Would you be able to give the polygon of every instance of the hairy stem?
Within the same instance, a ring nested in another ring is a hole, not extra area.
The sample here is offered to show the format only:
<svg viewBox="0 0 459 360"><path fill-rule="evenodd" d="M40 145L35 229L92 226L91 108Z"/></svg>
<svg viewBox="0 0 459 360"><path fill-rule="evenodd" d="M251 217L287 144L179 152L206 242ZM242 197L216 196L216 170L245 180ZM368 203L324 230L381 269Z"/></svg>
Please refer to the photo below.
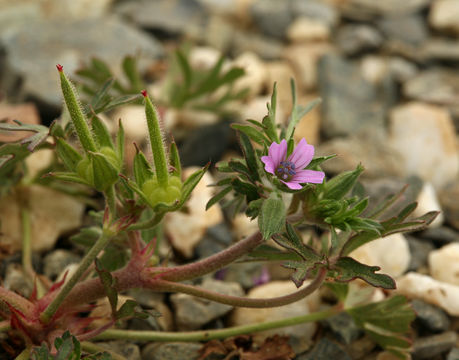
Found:
<svg viewBox="0 0 459 360"><path fill-rule="evenodd" d="M57 295L40 316L40 320L45 323L50 323L49 322L58 309L61 304L69 293L79 280L83 274L86 270L91 264L100 252L102 250L103 250L108 243L111 237L104 233L103 233L93 246L85 256L80 263L77 269L73 275L65 283Z"/></svg>
<svg viewBox="0 0 459 360"><path fill-rule="evenodd" d="M232 327L224 329L195 331L187 332L173 332L151 331L108 330L96 337L97 340L120 339L142 341L181 341L185 342L198 341L206 341L214 339L224 339L229 337L269 330L311 322L322 320L333 316L342 311L342 307L334 307L324 311L279 320Z"/></svg>
<svg viewBox="0 0 459 360"><path fill-rule="evenodd" d="M106 198L106 203L109 209L110 213L110 218L112 219L116 217L116 198L114 185L112 185L104 192L105 200Z"/></svg>
<svg viewBox="0 0 459 360"><path fill-rule="evenodd" d="M156 279L171 281L175 282L193 279L215 271L220 269L231 263L240 257L246 254L262 243L263 239L261 233L257 231L250 236L240 241L228 248L216 254L199 261L189 264L169 269L164 269L158 268L158 273Z"/></svg>
<svg viewBox="0 0 459 360"><path fill-rule="evenodd" d="M220 303L239 307L256 308L266 308L283 306L297 301L309 295L319 288L325 279L327 272L326 268L321 268L316 278L307 286L291 294L273 298L248 298L225 295L190 285L159 280L153 280L151 286L155 291L170 292L179 292L214 301Z"/></svg>

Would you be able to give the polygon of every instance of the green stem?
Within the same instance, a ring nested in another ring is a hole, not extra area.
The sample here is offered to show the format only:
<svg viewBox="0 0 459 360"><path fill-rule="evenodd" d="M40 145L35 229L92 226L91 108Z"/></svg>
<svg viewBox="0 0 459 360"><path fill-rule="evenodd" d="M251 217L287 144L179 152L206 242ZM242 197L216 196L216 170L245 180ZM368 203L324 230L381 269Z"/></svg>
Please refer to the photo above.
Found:
<svg viewBox="0 0 459 360"><path fill-rule="evenodd" d="M57 295L40 316L40 320L44 323L49 323L54 314L56 313L59 307L69 293L87 269L92 263L97 256L105 247L108 243L111 237L104 232L85 256L80 263L76 271L65 283Z"/></svg>
<svg viewBox="0 0 459 360"><path fill-rule="evenodd" d="M33 268L32 257L31 232L31 222L29 208L25 204L21 211L22 233L22 265L26 274L33 279L37 276ZM37 294L38 298L40 298L45 294L45 289L42 284L39 278L37 282L36 280Z"/></svg>
<svg viewBox="0 0 459 360"><path fill-rule="evenodd" d="M114 185L111 185L104 193L105 197L107 206L108 206L110 215L110 218L113 219L116 217L116 199Z"/></svg>
<svg viewBox="0 0 459 360"><path fill-rule="evenodd" d="M334 316L342 311L342 307L334 307L324 311L278 320L232 327L224 329L195 331L187 332L172 332L150 331L108 330L96 337L97 340L120 339L142 341L181 341L185 342L198 341L206 341L216 339L224 339L229 337L258 332L285 327L297 325L305 323L319 321Z"/></svg>
<svg viewBox="0 0 459 360"><path fill-rule="evenodd" d="M106 352L110 354L112 359L115 360L126 360L126 358L106 348L87 341L80 342L82 349L91 354L100 353Z"/></svg>
<svg viewBox="0 0 459 360"><path fill-rule="evenodd" d="M34 273L32 262L31 239L31 228L30 213L28 208L24 208L21 210L22 232L22 264L25 271L28 275L33 277Z"/></svg>
<svg viewBox="0 0 459 360"><path fill-rule="evenodd" d="M148 127L151 146L153 155L158 183L163 188L167 187L169 177L165 151L165 145L163 141L162 135L159 124L159 117L156 109L151 101L148 96L145 90L141 92L145 99L145 110L147 123Z"/></svg>
<svg viewBox="0 0 459 360"><path fill-rule="evenodd" d="M140 230L150 229L158 225L166 213L161 213L154 215L151 219L141 222L135 223L127 228L127 231L131 231Z"/></svg>
<svg viewBox="0 0 459 360"><path fill-rule="evenodd" d="M326 268L322 268L315 279L307 286L297 291L290 294L273 298L249 298L226 295L218 293L186 284L158 280L154 280L151 282L152 286L156 291L177 292L188 294L220 303L239 307L258 308L266 308L283 306L297 301L309 295L319 288L325 279L327 272Z"/></svg>

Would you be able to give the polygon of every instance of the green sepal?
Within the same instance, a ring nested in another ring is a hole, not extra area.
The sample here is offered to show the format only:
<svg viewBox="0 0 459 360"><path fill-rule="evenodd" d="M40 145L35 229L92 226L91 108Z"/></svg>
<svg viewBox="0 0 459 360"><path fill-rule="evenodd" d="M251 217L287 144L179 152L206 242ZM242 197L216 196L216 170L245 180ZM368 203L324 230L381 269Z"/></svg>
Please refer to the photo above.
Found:
<svg viewBox="0 0 459 360"><path fill-rule="evenodd" d="M93 115L91 119L91 123L93 132L95 136L95 138L99 146L99 148L104 147L109 147L113 149L114 149L114 145L110 134L108 129L101 119L97 116Z"/></svg>
<svg viewBox="0 0 459 360"><path fill-rule="evenodd" d="M71 171L75 171L78 164L82 159L82 157L78 151L76 150L69 144L64 140L60 138L56 138L56 151L59 157L63 162L67 169Z"/></svg>
<svg viewBox="0 0 459 360"><path fill-rule="evenodd" d="M364 168L359 164L355 170L343 172L326 182L323 187L324 191L324 196L328 199L333 199L338 200L342 198L352 189L361 173L363 172Z"/></svg>
<svg viewBox="0 0 459 360"><path fill-rule="evenodd" d="M124 164L125 144L125 135L124 128L120 119L118 123L118 131L116 135L116 143L117 145L116 150L118 158L119 159L121 164Z"/></svg>
<svg viewBox="0 0 459 360"><path fill-rule="evenodd" d="M337 156L336 154L332 154L332 155L318 157L311 160L311 161L306 167L306 169L315 169L324 162L331 159L336 157Z"/></svg>
<svg viewBox="0 0 459 360"><path fill-rule="evenodd" d="M176 176L181 177L181 172L182 172L180 159L178 149L176 144L175 141L172 141L170 147L170 152L169 150L170 157L169 162L170 160L170 164L172 167L172 174Z"/></svg>
<svg viewBox="0 0 459 360"><path fill-rule="evenodd" d="M142 187L145 181L152 178L154 175L153 171L148 161L145 156L142 152L138 152L134 157L133 164L133 171L135 180L139 187Z"/></svg>
<svg viewBox="0 0 459 360"><path fill-rule="evenodd" d="M119 168L114 166L113 161L109 160L107 156L101 153L88 152L88 156L92 164L93 172L93 184L96 189L100 191L105 191L111 186L118 180L118 176Z"/></svg>
<svg viewBox="0 0 459 360"><path fill-rule="evenodd" d="M258 225L261 233L263 237L263 239L267 240L271 238L274 234L280 233L283 229L285 224L286 216L286 211L285 206L283 201L276 193L272 193L269 198L264 201L261 207L260 213L258 219Z"/></svg>

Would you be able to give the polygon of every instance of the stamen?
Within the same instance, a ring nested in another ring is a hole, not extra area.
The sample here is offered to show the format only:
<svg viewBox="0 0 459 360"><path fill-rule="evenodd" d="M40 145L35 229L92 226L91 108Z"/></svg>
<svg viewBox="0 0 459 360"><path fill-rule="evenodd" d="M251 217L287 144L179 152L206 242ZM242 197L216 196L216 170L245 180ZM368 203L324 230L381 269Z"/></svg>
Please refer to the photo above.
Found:
<svg viewBox="0 0 459 360"><path fill-rule="evenodd" d="M296 174L295 169L295 164L291 162L287 161L281 161L279 166L276 170L276 174L277 173L279 178L283 180L289 180Z"/></svg>

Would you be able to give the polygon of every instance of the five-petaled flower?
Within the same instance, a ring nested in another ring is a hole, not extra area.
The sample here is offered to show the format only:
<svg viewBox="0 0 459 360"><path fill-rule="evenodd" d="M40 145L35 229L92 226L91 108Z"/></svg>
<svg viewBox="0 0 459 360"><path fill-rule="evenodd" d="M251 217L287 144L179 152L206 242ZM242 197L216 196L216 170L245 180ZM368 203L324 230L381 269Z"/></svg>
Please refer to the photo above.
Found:
<svg viewBox="0 0 459 360"><path fill-rule="evenodd" d="M323 171L307 170L304 169L311 161L314 155L314 146L307 144L306 140L303 137L290 156L287 157L287 142L284 138L279 145L276 141L271 144L267 156L260 157L265 166L265 170L274 175L283 183L291 189L298 190L302 188L301 183L322 183L325 175Z"/></svg>

